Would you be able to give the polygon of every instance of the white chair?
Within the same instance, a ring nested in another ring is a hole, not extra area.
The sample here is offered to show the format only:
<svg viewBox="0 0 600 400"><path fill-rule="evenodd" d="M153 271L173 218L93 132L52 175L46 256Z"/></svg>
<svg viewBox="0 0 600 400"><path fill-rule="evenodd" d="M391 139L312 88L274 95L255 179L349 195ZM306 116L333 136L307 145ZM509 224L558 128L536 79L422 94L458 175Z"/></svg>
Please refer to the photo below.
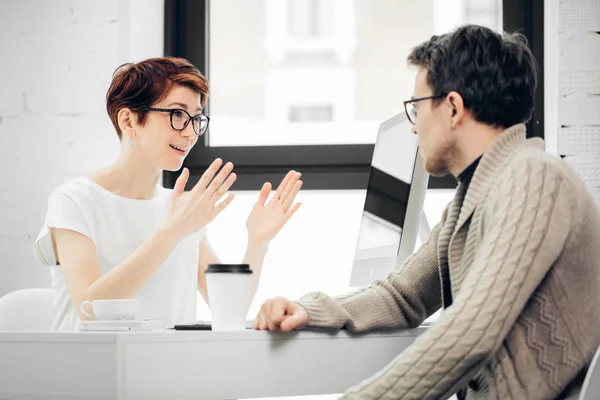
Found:
<svg viewBox="0 0 600 400"><path fill-rule="evenodd" d="M579 400L595 400L600 399L600 346L596 351L585 377L579 397Z"/></svg>
<svg viewBox="0 0 600 400"><path fill-rule="evenodd" d="M51 289L45 288L32 288L13 291L0 298L0 331L17 331L48 330L52 330L53 302L54 293Z"/></svg>

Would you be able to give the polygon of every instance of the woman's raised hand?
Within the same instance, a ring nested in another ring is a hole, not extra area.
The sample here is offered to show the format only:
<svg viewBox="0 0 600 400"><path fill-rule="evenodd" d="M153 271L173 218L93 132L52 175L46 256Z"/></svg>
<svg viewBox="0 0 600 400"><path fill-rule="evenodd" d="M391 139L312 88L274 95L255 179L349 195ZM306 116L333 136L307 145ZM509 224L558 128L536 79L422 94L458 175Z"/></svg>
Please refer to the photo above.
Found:
<svg viewBox="0 0 600 400"><path fill-rule="evenodd" d="M229 162L219 171L224 162L220 159L216 159L205 172L191 191L184 193L185 186L189 178L189 170L185 167L175 183L172 195L169 219L167 223L180 235L182 239L206 226L221 212L230 204L235 195L230 194L226 199L218 203L221 198L225 195L236 179L236 174L232 173L233 164Z"/></svg>
<svg viewBox="0 0 600 400"><path fill-rule="evenodd" d="M273 197L269 201L268 199L271 192L271 183L265 183L260 192L259 197L247 220L246 224L248 231L248 237L251 242L262 246L269 243L278 233L299 208L301 203L294 203L297 194L301 188L303 183L300 179L301 174L292 170L283 179Z"/></svg>

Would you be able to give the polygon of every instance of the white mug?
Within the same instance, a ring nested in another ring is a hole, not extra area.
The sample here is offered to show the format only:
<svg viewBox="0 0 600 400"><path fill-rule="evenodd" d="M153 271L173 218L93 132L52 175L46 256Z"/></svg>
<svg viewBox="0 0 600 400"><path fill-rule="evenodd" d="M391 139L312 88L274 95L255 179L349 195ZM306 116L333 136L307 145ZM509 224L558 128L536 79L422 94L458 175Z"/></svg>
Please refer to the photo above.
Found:
<svg viewBox="0 0 600 400"><path fill-rule="evenodd" d="M106 300L95 300L82 302L80 306L80 310L82 313L90 318L97 320L135 320L138 312L139 305L137 299L110 299ZM84 309L88 304L91 308L94 314L91 314Z"/></svg>

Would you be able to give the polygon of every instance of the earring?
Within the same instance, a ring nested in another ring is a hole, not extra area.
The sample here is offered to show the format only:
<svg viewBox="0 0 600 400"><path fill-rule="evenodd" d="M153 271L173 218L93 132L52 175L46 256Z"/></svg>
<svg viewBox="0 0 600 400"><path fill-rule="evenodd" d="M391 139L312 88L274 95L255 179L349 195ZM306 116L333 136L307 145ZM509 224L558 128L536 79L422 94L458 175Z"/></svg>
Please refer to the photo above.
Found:
<svg viewBox="0 0 600 400"><path fill-rule="evenodd" d="M134 145L135 143L135 139L134 139L130 137L128 140L128 141L130 145Z"/></svg>

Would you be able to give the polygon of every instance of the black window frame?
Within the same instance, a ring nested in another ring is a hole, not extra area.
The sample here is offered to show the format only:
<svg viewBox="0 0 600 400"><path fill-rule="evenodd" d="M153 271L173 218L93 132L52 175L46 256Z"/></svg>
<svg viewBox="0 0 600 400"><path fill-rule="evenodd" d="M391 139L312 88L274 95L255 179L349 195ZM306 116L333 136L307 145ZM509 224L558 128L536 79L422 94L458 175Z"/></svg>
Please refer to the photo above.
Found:
<svg viewBox="0 0 600 400"><path fill-rule="evenodd" d="M503 11L503 30L507 32L518 32L523 34L527 39L538 65L538 77L537 88L534 97L534 102L535 108L531 119L526 125L528 138L537 137L544 139L544 42L544 0L502 0Z"/></svg>
<svg viewBox="0 0 600 400"><path fill-rule="evenodd" d="M238 178L231 190L258 190L265 181L276 183L292 168L303 173L304 190L326 190L367 189L374 144L301 145L297 146L249 146L223 147L209 146L210 126L205 135L201 136L183 164L190 170L189 186L194 183L216 157L233 162ZM210 0L165 0L165 55L184 57L198 67L207 77L210 83L209 58L210 51L209 34L210 25L209 16ZM523 33L533 46L533 50L540 66L540 77L535 100L536 108L533 119L528 124L528 136L543 137L543 0L503 0L503 30L510 32L518 31ZM455 189L457 182L451 174L440 178L430 176L428 189ZM179 172L164 171L163 181L164 187L173 187ZM210 97L205 112L210 116Z"/></svg>

